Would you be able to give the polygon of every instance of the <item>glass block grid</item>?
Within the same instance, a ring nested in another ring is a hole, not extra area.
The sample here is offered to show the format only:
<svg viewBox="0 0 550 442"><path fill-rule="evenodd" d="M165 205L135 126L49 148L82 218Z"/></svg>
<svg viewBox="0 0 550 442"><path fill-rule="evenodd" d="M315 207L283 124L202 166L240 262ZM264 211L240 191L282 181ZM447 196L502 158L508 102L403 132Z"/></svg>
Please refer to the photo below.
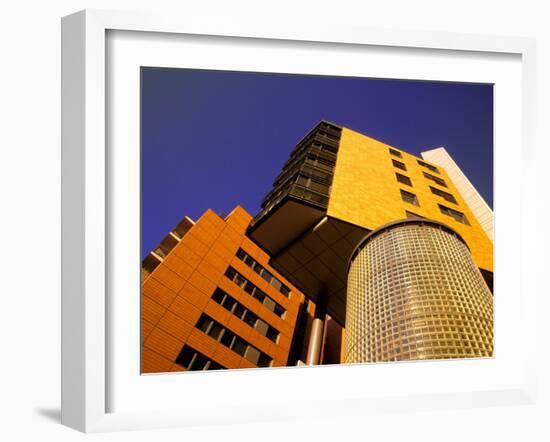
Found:
<svg viewBox="0 0 550 442"><path fill-rule="evenodd" d="M348 275L346 324L344 363L475 357L489 357L493 355L493 297L472 258L469 250L458 235L444 227L424 220L408 220L372 234L353 257Z"/></svg>

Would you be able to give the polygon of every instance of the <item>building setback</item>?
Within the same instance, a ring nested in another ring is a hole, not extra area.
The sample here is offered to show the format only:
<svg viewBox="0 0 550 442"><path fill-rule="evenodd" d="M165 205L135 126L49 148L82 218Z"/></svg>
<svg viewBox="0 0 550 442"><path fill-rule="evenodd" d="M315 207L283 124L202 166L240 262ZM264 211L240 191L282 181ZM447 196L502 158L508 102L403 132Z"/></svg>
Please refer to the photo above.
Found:
<svg viewBox="0 0 550 442"><path fill-rule="evenodd" d="M209 209L196 223L187 217L166 236L159 246L145 258L142 268L142 373L230 368L276 367L297 364L300 359L305 360L307 332L311 325L312 304L305 299L304 295L268 264L268 255L245 236L245 231L252 218L244 209L238 207L224 219Z"/></svg>

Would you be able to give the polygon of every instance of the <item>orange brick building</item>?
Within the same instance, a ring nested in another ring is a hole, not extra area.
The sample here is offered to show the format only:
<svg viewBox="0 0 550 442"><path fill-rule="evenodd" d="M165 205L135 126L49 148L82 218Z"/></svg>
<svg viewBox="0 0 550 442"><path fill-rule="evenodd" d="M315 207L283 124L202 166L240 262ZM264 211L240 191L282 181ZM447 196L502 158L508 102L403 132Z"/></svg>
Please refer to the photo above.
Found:
<svg viewBox="0 0 550 442"><path fill-rule="evenodd" d="M196 223L187 217L143 260L142 275L142 373L230 368L272 367L294 365L306 357L308 333L315 307L293 286L268 264L269 256L244 235L252 218L243 208L237 207L224 219L209 209ZM337 359L334 348L327 356Z"/></svg>

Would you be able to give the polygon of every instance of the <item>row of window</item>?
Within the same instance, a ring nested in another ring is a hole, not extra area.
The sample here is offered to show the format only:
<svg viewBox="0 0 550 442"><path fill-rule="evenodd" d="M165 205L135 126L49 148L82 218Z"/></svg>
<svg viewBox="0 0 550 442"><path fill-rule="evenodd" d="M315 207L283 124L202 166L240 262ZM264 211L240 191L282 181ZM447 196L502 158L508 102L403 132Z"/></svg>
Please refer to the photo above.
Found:
<svg viewBox="0 0 550 442"><path fill-rule="evenodd" d="M447 186L446 182L442 179L426 172L423 172L424 177L431 180L437 184L443 187L447 187Z"/></svg>
<svg viewBox="0 0 550 442"><path fill-rule="evenodd" d="M452 203L457 204L458 204L456 200L453 195L449 193L433 187L429 186L432 193L439 196Z"/></svg>
<svg viewBox="0 0 550 442"><path fill-rule="evenodd" d="M453 195L440 189L436 188L432 186L429 186L432 193L439 196L452 203L459 204ZM410 178L406 176L396 172L396 177L397 181L401 183L412 187L412 182Z"/></svg>
<svg viewBox="0 0 550 442"><path fill-rule="evenodd" d="M439 204L438 206L439 206L441 213L451 217L455 219L457 221L466 225L470 225L469 221L463 213L451 208L443 206Z"/></svg>
<svg viewBox="0 0 550 442"><path fill-rule="evenodd" d="M470 224L465 214L454 209L438 204L441 213L451 217L457 221L462 223L466 225L470 225ZM420 206L417 196L414 194L406 191L400 188L401 197L403 201L412 204L416 206ZM409 212L407 212L407 216L409 216ZM412 214L415 216L419 216Z"/></svg>
<svg viewBox="0 0 550 442"><path fill-rule="evenodd" d="M238 249L236 256L243 262L250 267L259 275L271 285L278 290L288 298L290 294L290 289L285 285L277 278L268 271L256 261L241 248Z"/></svg>
<svg viewBox="0 0 550 442"><path fill-rule="evenodd" d="M439 171L437 167L427 163L421 160L417 159L417 163L422 166L434 172L439 173ZM401 158L402 158L402 153L399 151L395 149L389 148L389 153L394 156ZM406 168L404 164L400 162L398 162L401 166L398 167L406 171ZM394 161L396 160L391 160Z"/></svg>
<svg viewBox="0 0 550 442"><path fill-rule="evenodd" d="M212 296L212 299L234 315L254 329L259 333L276 343L279 336L279 332L256 315L224 291L218 288Z"/></svg>
<svg viewBox="0 0 550 442"><path fill-rule="evenodd" d="M197 323L196 327L234 352L245 358L258 367L269 367L272 363L272 358L262 352L255 347L249 344L234 333L224 327L219 323L205 314L202 314Z"/></svg>
<svg viewBox="0 0 550 442"><path fill-rule="evenodd" d="M273 312L278 316L282 318L286 312L283 307L270 298L269 296L245 278L238 272L234 268L229 266L224 275L261 303L269 310Z"/></svg>
<svg viewBox="0 0 550 442"><path fill-rule="evenodd" d="M424 177L430 180L443 187L448 187L445 181L442 179L426 172L423 172ZM404 163L392 159L392 162L393 166L404 171L408 171ZM407 178L410 183L410 178L398 173L395 174L401 177ZM407 183L409 185L413 185L408 183Z"/></svg>
<svg viewBox="0 0 550 442"><path fill-rule="evenodd" d="M184 345L175 362L188 370L192 371L213 370L224 369L226 368L205 356L188 345Z"/></svg>
<svg viewBox="0 0 550 442"><path fill-rule="evenodd" d="M457 221L466 225L470 225L469 221L463 213L451 208L438 204L441 213L451 217ZM458 205L458 203L455 197L451 194L435 187L429 186L432 193L441 197L447 201ZM400 189L401 197L403 201L414 205L419 206L419 202L416 195L410 192ZM426 172L422 172L425 177L442 186L447 188L447 185L444 180ZM412 182L410 178L400 173L396 172L396 178L398 182L412 187ZM407 171L405 164L396 160L392 159L392 162L395 167ZM435 172L439 173L437 168L417 159L419 164ZM389 150L392 155L402 157L401 152L390 148ZM418 215L407 212L407 216L414 216L418 217Z"/></svg>
<svg viewBox="0 0 550 442"><path fill-rule="evenodd" d="M423 172L423 174L426 178L431 180L435 182L437 184L443 187L447 187L447 185L443 179L436 177L425 172ZM398 182L411 186L412 186L412 182L410 178L400 173L396 172L396 178ZM451 195L441 190L438 190L447 195Z"/></svg>

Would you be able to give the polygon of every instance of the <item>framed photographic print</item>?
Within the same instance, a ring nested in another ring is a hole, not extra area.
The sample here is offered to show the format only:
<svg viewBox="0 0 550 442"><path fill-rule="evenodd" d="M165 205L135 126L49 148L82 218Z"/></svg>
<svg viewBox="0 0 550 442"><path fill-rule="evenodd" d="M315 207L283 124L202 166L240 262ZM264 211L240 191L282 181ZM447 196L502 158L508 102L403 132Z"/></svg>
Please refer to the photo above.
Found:
<svg viewBox="0 0 550 442"><path fill-rule="evenodd" d="M532 403L534 394L533 323L529 318L535 308L534 267L526 265L535 236L526 224L534 209L523 170L533 159L534 43L528 39L361 29L269 26L247 23L183 23L164 17L86 10L63 19L63 372L62 423L83 431L146 428L369 413L382 407L387 411ZM524 188L509 176L522 176Z"/></svg>

